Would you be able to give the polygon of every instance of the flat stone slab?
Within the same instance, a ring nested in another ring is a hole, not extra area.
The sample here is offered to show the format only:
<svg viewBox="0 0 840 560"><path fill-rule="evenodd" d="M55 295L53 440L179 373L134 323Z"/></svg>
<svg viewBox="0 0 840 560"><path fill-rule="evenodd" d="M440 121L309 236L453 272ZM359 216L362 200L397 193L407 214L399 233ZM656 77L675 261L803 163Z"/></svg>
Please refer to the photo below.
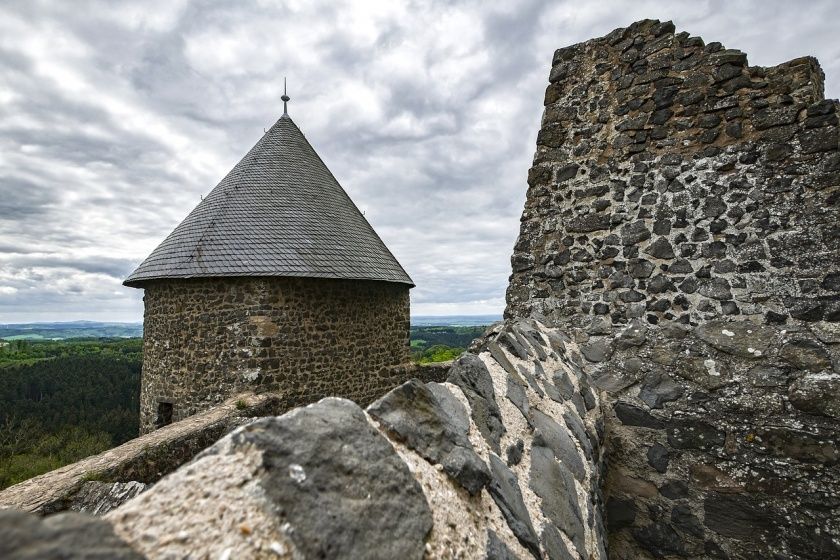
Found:
<svg viewBox="0 0 840 560"><path fill-rule="evenodd" d="M443 393L448 391L444 386L435 384L435 392L418 380L411 380L391 391L368 407L368 413L379 421L388 432L434 464L440 464L446 473L472 494L478 493L490 479L490 473L485 463L474 450L468 438L468 417L464 406L453 396L446 398Z"/></svg>
<svg viewBox="0 0 840 560"><path fill-rule="evenodd" d="M694 329L695 336L722 352L743 358L758 359L765 355L770 345L775 340L776 332L772 328L746 321L711 321Z"/></svg>
<svg viewBox="0 0 840 560"><path fill-rule="evenodd" d="M491 454L490 461L492 480L488 487L488 491L501 511L508 525L521 544L533 554L535 558L541 558L539 543L534 527L521 493L516 476L499 458Z"/></svg>
<svg viewBox="0 0 840 560"><path fill-rule="evenodd" d="M479 357L473 354L464 354L457 359L450 370L448 381L461 388L468 400L472 411L471 416L478 429L496 453L501 453L500 445L501 437L505 432L493 385L493 381L485 364Z"/></svg>

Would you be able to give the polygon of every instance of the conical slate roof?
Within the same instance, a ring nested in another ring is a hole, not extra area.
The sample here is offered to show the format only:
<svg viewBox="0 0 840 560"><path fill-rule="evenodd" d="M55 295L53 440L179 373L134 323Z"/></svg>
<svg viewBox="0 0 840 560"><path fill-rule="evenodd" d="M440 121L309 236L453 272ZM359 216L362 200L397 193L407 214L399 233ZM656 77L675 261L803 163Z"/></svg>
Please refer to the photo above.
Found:
<svg viewBox="0 0 840 560"><path fill-rule="evenodd" d="M244 276L282 276L377 280L415 285L372 228L288 115L284 114L233 169L124 282L126 286L141 287L143 282L156 279Z"/></svg>

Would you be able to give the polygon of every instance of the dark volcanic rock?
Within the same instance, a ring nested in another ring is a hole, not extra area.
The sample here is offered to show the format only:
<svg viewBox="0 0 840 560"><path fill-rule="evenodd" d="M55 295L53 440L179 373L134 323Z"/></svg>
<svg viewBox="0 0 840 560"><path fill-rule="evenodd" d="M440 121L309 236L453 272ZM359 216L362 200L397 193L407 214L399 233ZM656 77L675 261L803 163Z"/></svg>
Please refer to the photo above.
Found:
<svg viewBox="0 0 840 560"><path fill-rule="evenodd" d="M689 493L688 485L685 481L679 480L671 480L662 485L659 489L659 492L665 497L671 500L683 499L687 497Z"/></svg>
<svg viewBox="0 0 840 560"><path fill-rule="evenodd" d="M534 427L534 445L550 448L554 453L556 458L565 464L578 480L583 480L585 473L583 461L571 437L563 426L547 415L536 409L531 409L531 423Z"/></svg>
<svg viewBox="0 0 840 560"><path fill-rule="evenodd" d="M581 352L588 361L593 362L602 362L609 358L612 352L610 345L607 340L598 340L587 343L581 346Z"/></svg>
<svg viewBox="0 0 840 560"><path fill-rule="evenodd" d="M444 471L472 494L479 492L489 480L490 474L487 466L474 450L468 439L468 432L463 428L468 421L466 410L453 396L451 400L446 399L442 402L428 387L417 380L411 380L396 388L368 407L369 414L378 420L389 433L429 461L443 466ZM444 386L437 385L439 389L446 390Z"/></svg>
<svg viewBox="0 0 840 560"><path fill-rule="evenodd" d="M789 397L792 404L801 411L837 418L840 418L840 374L832 373L823 373L821 374L808 374L796 380L789 388Z"/></svg>
<svg viewBox="0 0 840 560"><path fill-rule="evenodd" d="M510 466L514 466L520 463L524 452L524 444L523 440L519 439L513 444L508 445L506 449L506 453L507 463Z"/></svg>
<svg viewBox="0 0 840 560"><path fill-rule="evenodd" d="M563 413L563 417L566 425L578 441L582 449L588 462L592 460L592 449L593 445L586 431L586 429L580 417L568 411Z"/></svg>
<svg viewBox="0 0 840 560"><path fill-rule="evenodd" d="M655 444L648 448L647 455L648 463L657 471L661 473L665 473L668 467L670 456L667 448L659 444Z"/></svg>
<svg viewBox="0 0 840 560"><path fill-rule="evenodd" d="M485 560L518 560L516 556L496 534L494 531L488 529L487 534L486 551Z"/></svg>
<svg viewBox="0 0 840 560"><path fill-rule="evenodd" d="M115 534L111 525L106 521L80 513L63 513L44 518L13 510L0 510L0 558L7 560L64 560L68 559L91 560L143 560L143 556L135 551Z"/></svg>
<svg viewBox="0 0 840 560"><path fill-rule="evenodd" d="M621 231L621 240L623 245L633 245L650 238L651 234L649 229L645 225L644 221L637 221L624 226Z"/></svg>
<svg viewBox="0 0 840 560"><path fill-rule="evenodd" d="M557 528L552 525L548 524L544 527L541 537L549 559L552 560L574 560L579 557L570 553Z"/></svg>
<svg viewBox="0 0 840 560"><path fill-rule="evenodd" d="M684 393L684 388L674 382L668 375L662 374L651 374L645 378L640 389L639 398L652 409L662 408L662 404L679 399Z"/></svg>
<svg viewBox="0 0 840 560"><path fill-rule="evenodd" d="M647 334L647 329L640 321L634 321L630 326L622 331L616 340L616 345L618 349L624 349L641 346L645 342Z"/></svg>
<svg viewBox="0 0 840 560"><path fill-rule="evenodd" d="M507 379L507 392L506 397L519 409L523 416L527 419L529 410L529 403L526 392L524 387L518 383L513 378L509 377Z"/></svg>
<svg viewBox="0 0 840 560"><path fill-rule="evenodd" d="M472 411L472 417L477 427L493 450L497 453L501 453L500 440L505 431L498 405L495 399L495 393L491 376L485 365L478 356L471 354L463 354L454 362L449 374L448 381L460 387L464 392L470 404Z"/></svg>
<svg viewBox="0 0 840 560"><path fill-rule="evenodd" d="M570 538L576 549L581 551L585 550L584 537L584 526L577 500L574 479L569 471L556 461L551 450L543 447L534 446L531 451L530 487L542 500L541 510L560 529Z"/></svg>
<svg viewBox="0 0 840 560"><path fill-rule="evenodd" d="M746 496L712 493L704 499L704 519L706 527L723 536L735 539L749 541L759 541L765 538L767 534L776 529L771 511L752 497Z"/></svg>
<svg viewBox="0 0 840 560"><path fill-rule="evenodd" d="M614 409L616 415L621 422L626 425L649 428L660 429L664 427L664 423L651 415L644 410L628 403L622 402L615 402Z"/></svg>
<svg viewBox="0 0 840 560"><path fill-rule="evenodd" d="M233 448L261 449L264 473L261 485L281 522L288 522L295 530L289 535L296 548L309 558L419 558L423 557L425 539L432 526L432 516L421 487L386 438L371 426L363 411L352 401L330 398L280 417L263 418L230 435ZM230 453L231 445L226 438L199 456ZM289 476L292 465L306 474L303 480Z"/></svg>
<svg viewBox="0 0 840 560"><path fill-rule="evenodd" d="M505 370L509 374L515 377L519 377L517 371L504 352L500 345L496 342L491 342L487 344L487 348L493 357Z"/></svg>
<svg viewBox="0 0 840 560"><path fill-rule="evenodd" d="M702 538L705 532L703 527L699 520L687 505L683 504L678 504L673 509L671 513L671 522L674 527L684 532L699 538Z"/></svg>
<svg viewBox="0 0 840 560"><path fill-rule="evenodd" d="M807 370L814 372L818 372L831 367L831 361L828 353L823 346L814 340L804 339L797 339L785 343L780 350L779 357L798 369Z"/></svg>
<svg viewBox="0 0 840 560"><path fill-rule="evenodd" d="M672 245L665 237L660 237L647 247L644 251L647 254L659 259L673 259L675 255Z"/></svg>
<svg viewBox="0 0 840 560"><path fill-rule="evenodd" d="M541 557L538 539L518 485L518 479L510 469L497 457L490 454L490 464L492 475L492 480L487 489L501 511L508 525L521 544L533 554L536 559Z"/></svg>
<svg viewBox="0 0 840 560"><path fill-rule="evenodd" d="M682 538L669 524L662 522L657 522L645 527L637 528L632 530L632 536L657 558L664 558L671 555L685 556L685 546Z"/></svg>
<svg viewBox="0 0 840 560"><path fill-rule="evenodd" d="M607 500L606 507L606 512L607 524L610 531L617 531L625 527L631 526L634 522L638 513L638 509L634 500L622 498L611 497Z"/></svg>
<svg viewBox="0 0 840 560"><path fill-rule="evenodd" d="M554 385L562 398L558 402L571 399L575 392L575 388L566 372L558 369L552 377Z"/></svg>

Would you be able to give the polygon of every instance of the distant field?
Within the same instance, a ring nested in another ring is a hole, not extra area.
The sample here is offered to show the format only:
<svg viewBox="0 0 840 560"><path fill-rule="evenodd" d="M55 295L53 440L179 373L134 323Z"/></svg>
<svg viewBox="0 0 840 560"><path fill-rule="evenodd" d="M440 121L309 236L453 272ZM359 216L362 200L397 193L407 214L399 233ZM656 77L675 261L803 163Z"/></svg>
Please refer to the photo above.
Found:
<svg viewBox="0 0 840 560"><path fill-rule="evenodd" d="M411 323L412 327L432 326L487 326L503 319L501 315L454 315L450 316L411 316Z"/></svg>
<svg viewBox="0 0 840 560"><path fill-rule="evenodd" d="M123 323L83 321L73 322L55 322L19 324L0 324L0 338L7 340L63 340L73 338L134 338L142 336L142 323Z"/></svg>

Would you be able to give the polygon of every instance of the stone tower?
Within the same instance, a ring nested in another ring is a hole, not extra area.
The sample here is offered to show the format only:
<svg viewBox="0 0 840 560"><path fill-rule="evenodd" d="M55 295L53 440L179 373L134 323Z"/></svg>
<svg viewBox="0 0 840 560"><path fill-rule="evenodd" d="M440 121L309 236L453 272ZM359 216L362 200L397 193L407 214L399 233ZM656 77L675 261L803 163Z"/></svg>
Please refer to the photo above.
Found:
<svg viewBox="0 0 840 560"><path fill-rule="evenodd" d="M286 112L251 150L125 281L124 285L145 289L144 352L141 388L141 433L205 409L246 389L278 391L292 406L332 394L364 402L403 380L408 362L409 292L413 282L356 207Z"/></svg>

